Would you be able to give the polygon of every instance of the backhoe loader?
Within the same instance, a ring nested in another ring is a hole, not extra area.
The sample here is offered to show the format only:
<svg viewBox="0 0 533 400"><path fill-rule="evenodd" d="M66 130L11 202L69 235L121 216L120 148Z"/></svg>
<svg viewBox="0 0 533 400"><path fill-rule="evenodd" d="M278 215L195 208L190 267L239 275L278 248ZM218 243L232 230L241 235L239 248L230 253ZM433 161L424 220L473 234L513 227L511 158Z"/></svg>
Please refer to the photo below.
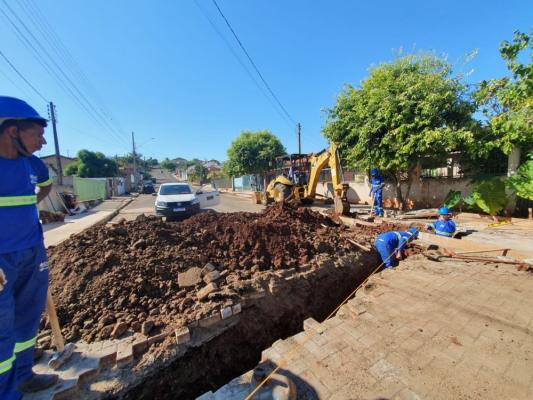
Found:
<svg viewBox="0 0 533 400"><path fill-rule="evenodd" d="M350 207L346 195L348 185L342 183L343 174L336 144L331 142L329 148L315 154L295 154L283 157L278 160L279 165L276 171L282 170L282 173L274 177L267 186L265 191L260 194L261 202L264 204L274 201L298 200L303 204L312 204L317 196L316 190L321 171L326 167L330 167L333 187L334 199L334 206L336 214L346 214Z"/></svg>

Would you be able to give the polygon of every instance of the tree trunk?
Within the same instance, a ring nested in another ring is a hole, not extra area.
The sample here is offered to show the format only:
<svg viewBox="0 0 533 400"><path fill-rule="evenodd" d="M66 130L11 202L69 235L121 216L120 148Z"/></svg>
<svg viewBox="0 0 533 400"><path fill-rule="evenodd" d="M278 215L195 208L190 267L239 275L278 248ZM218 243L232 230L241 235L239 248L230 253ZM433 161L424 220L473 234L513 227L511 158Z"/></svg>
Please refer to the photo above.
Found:
<svg viewBox="0 0 533 400"><path fill-rule="evenodd" d="M395 173L391 173L390 175L392 178L394 182L396 191L396 201L397 199L399 209L403 211L405 207L401 186L401 177L399 172Z"/></svg>
<svg viewBox="0 0 533 400"><path fill-rule="evenodd" d="M519 146L514 146L511 152L508 157L508 163L507 176L510 177L516 174L517 170L520 165L521 154L521 150ZM506 215L510 216L514 213L516 206L516 195L513 193L509 193L508 199L509 199L508 203L506 207Z"/></svg>
<svg viewBox="0 0 533 400"><path fill-rule="evenodd" d="M405 206L405 203L409 198L410 193L412 185L412 184L415 178L420 177L421 168L419 162L415 165L411 166L408 170L408 177L407 188L406 188L404 204Z"/></svg>

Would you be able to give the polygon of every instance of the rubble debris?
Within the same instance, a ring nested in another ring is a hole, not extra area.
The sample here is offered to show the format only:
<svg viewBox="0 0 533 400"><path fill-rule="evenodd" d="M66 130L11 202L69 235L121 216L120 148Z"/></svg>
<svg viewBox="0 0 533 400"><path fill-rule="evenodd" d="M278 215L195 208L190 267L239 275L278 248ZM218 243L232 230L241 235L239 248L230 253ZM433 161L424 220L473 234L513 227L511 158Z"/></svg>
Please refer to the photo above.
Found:
<svg viewBox="0 0 533 400"><path fill-rule="evenodd" d="M45 224L55 222L64 222L65 216L65 214L61 212L53 212L44 210L40 210L39 213L39 218L43 224Z"/></svg>
<svg viewBox="0 0 533 400"><path fill-rule="evenodd" d="M123 335L127 332L148 331L147 320L155 324L150 331L159 332L163 326L178 326L216 314L220 318L220 310L238 299L250 286L254 274L261 271L290 269L309 263L316 263L316 256L322 253L337 257L348 253L361 252L360 248L350 242L349 237L370 247L376 234L391 228L385 224L378 227L361 227L355 232L312 210L278 202L261 213L244 213L221 214L211 211L203 212L181 222L165 222L158 218L142 216L131 222L124 221L112 226L95 226L49 250L51 289L57 304L59 319L67 340L72 341L80 339L90 342Z"/></svg>

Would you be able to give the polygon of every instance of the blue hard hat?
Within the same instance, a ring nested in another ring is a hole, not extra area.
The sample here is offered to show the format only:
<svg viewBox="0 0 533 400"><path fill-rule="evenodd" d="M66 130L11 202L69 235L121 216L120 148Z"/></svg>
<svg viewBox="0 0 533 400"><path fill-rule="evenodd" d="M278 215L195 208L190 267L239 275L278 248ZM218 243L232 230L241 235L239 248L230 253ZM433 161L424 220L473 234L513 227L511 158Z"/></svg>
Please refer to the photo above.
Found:
<svg viewBox="0 0 533 400"><path fill-rule="evenodd" d="M6 120L14 119L15 120L19 120L30 119L40 123L46 126L48 120L39 115L39 114L36 110L24 101L17 98L5 96L0 96L0 124Z"/></svg>
<svg viewBox="0 0 533 400"><path fill-rule="evenodd" d="M408 232L410 232L411 233L413 238L416 239L418 238L418 235L419 233L417 229L413 227L409 227L411 228L408 228Z"/></svg>
<svg viewBox="0 0 533 400"><path fill-rule="evenodd" d="M439 207L438 214L441 215L446 215L450 214L449 209L448 207L441 207L440 209Z"/></svg>
<svg viewBox="0 0 533 400"><path fill-rule="evenodd" d="M372 170L371 168L371 172L370 170L372 176L374 176L378 174L378 169L374 168Z"/></svg>

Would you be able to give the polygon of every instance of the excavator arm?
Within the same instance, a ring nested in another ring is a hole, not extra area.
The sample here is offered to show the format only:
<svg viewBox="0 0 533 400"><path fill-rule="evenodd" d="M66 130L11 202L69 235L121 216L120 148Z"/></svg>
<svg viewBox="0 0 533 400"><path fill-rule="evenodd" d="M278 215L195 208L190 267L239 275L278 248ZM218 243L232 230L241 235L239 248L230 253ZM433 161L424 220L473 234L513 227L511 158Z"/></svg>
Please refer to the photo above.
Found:
<svg viewBox="0 0 533 400"><path fill-rule="evenodd" d="M337 145L331 141L329 148L315 155L311 160L311 168L309 180L306 193L306 198L314 198L315 196L320 173L327 165L330 168L334 193L335 209L340 214L346 213L349 209L349 205L346 198L346 186L343 182L343 175Z"/></svg>
<svg viewBox="0 0 533 400"><path fill-rule="evenodd" d="M329 148L324 150L312 157L311 162L311 168L307 192L307 197L314 197L315 195L320 173L327 166L330 168L331 172L333 187L336 195L341 196L343 188L342 178L343 179L342 169L337 147L335 143L331 142Z"/></svg>

